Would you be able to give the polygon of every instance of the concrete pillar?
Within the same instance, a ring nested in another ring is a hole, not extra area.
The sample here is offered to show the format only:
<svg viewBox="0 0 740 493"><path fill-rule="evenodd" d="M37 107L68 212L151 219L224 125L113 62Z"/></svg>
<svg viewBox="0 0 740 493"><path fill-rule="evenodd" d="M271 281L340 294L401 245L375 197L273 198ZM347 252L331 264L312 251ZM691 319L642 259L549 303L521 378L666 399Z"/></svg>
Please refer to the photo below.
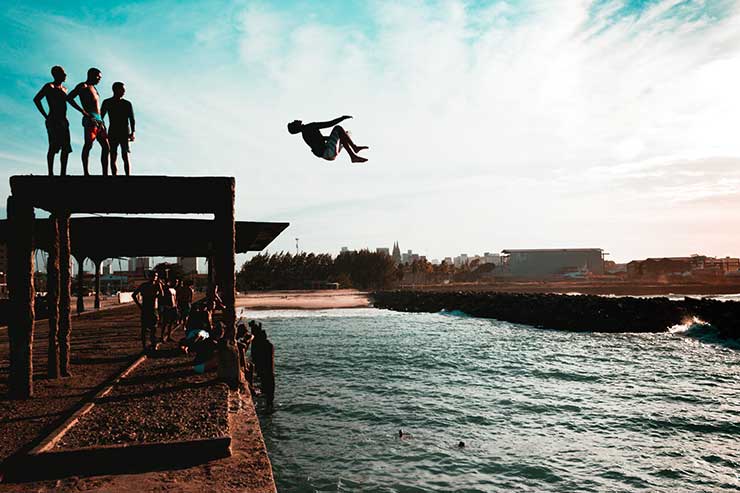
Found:
<svg viewBox="0 0 740 493"><path fill-rule="evenodd" d="M7 277L10 299L10 316L8 322L8 332L10 347L10 367L8 389L10 397L24 399L33 396L33 370L32 353L35 310L33 230L35 220L33 207L12 196L7 200L7 214L9 230L8 245L8 268Z"/></svg>
<svg viewBox="0 0 740 493"><path fill-rule="evenodd" d="M59 253L60 275L59 306L59 332L58 339L60 374L63 376L70 376L70 337L72 328L71 323L71 262L69 228L70 221L69 214L65 212L60 214L58 218L59 236Z"/></svg>
<svg viewBox="0 0 740 493"><path fill-rule="evenodd" d="M94 264L95 268L95 296L94 307L96 310L100 309L100 272L102 260L100 259L93 259Z"/></svg>
<svg viewBox="0 0 740 493"><path fill-rule="evenodd" d="M48 344L47 374L50 379L58 378L59 374L59 350L58 346L59 320L60 263L59 262L59 227L56 215L52 214L50 218L51 234L51 243L49 247L49 255L47 263L47 297L49 329Z"/></svg>
<svg viewBox="0 0 740 493"><path fill-rule="evenodd" d="M216 279L222 301L225 306L223 313L224 337L226 344L221 346L219 353L219 363L218 376L234 389L242 381L238 353L235 340L235 322L236 318L235 305L235 227L234 216L235 184L232 178L229 193L224 196L220 206L215 212L215 248L214 263Z"/></svg>
<svg viewBox="0 0 740 493"><path fill-rule="evenodd" d="M85 311L84 302L84 263L85 257L84 256L80 257L75 257L78 263L77 293L77 313L79 314Z"/></svg>

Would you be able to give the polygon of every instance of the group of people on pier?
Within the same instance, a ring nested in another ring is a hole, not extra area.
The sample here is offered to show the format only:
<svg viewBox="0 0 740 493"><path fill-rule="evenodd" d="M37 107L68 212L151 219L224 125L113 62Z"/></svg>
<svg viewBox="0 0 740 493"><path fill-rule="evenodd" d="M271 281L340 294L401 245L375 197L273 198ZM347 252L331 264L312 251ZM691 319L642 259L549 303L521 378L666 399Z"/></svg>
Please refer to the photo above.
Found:
<svg viewBox="0 0 740 493"><path fill-rule="evenodd" d="M216 354L220 344L225 344L223 322L214 322L213 312L226 308L218 294L218 287L214 285L203 299L193 302L194 293L191 283L185 284L180 278L170 281L160 280L157 270L152 270L148 279L133 292L133 299L139 308L141 316L141 341L144 350L157 351L160 342L172 340L172 334L183 327L185 336L178 340L178 345L185 353L194 355L193 368L198 374L217 367ZM268 410L272 409L275 389L274 360L274 348L261 324L251 320L248 325L241 319L236 328L236 338L240 364L245 379L252 393L256 395L255 380L260 382L260 393L266 400ZM160 334L157 338L157 327Z"/></svg>
<svg viewBox="0 0 740 493"><path fill-rule="evenodd" d="M115 82L112 86L113 96L101 102L96 86L102 79L102 72L97 68L89 68L85 82L80 83L69 93L64 85L67 75L62 66L55 66L50 70L54 81L44 84L34 98L34 103L45 120L49 144L47 153L48 175L53 175L55 153L60 153L60 175L66 176L68 157L72 151L69 124L67 117L67 103L82 114L82 122L84 143L81 155L84 176L89 176L88 157L95 141L99 143L101 152L102 175L108 175L109 161L112 175L118 175L117 154L119 148L124 165L125 174L130 176L130 142L135 141L135 122L132 104L124 98L126 90L124 82ZM110 128L106 128L104 119L107 114ZM45 98L48 108L48 112L44 109L42 102ZM78 97L80 104L75 101Z"/></svg>

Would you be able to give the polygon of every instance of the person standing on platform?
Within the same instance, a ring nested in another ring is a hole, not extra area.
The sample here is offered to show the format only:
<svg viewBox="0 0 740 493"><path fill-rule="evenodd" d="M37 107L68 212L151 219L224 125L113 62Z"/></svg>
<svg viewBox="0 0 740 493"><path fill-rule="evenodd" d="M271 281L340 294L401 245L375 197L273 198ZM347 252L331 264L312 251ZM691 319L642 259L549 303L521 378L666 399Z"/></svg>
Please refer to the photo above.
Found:
<svg viewBox="0 0 740 493"><path fill-rule="evenodd" d="M178 312L178 321L184 327L190 313L194 294L190 282L186 286L184 280L178 279L176 283L176 301Z"/></svg>
<svg viewBox="0 0 740 493"><path fill-rule="evenodd" d="M89 68L86 81L79 84L67 95L67 102L83 114L82 124L83 126L84 144L81 155L84 175L89 177L88 158L94 141L97 140L101 148L101 162L103 175L108 176L109 144L105 125L100 114L100 98L96 86L102 78L102 72L96 68ZM78 105L74 99L79 96L82 106Z"/></svg>
<svg viewBox="0 0 740 493"><path fill-rule="evenodd" d="M256 373L260 382L262 395L265 397L268 411L272 411L274 401L275 385L274 345L267 339L267 335L260 325L255 334L253 325L254 340L252 344L252 356Z"/></svg>
<svg viewBox="0 0 740 493"><path fill-rule="evenodd" d="M124 169L126 176L130 176L130 164L129 159L130 147L129 142L135 141L135 122L132 104L127 100L123 98L126 90L123 82L115 82L112 87L113 93L113 97L104 100L101 107L101 117L104 118L107 113L109 118L108 137L110 148L110 163L112 175L117 175L117 148L120 147L121 155L124 165Z"/></svg>
<svg viewBox="0 0 740 493"><path fill-rule="evenodd" d="M158 280L158 276L156 271L151 271L149 275L149 280L141 284L132 294L133 301L137 304L141 312L141 337L143 349L147 350L146 341L149 336L152 349L156 349L157 340L156 337L156 331L158 319L157 310L157 300L162 296L162 288Z"/></svg>
<svg viewBox="0 0 740 493"><path fill-rule="evenodd" d="M69 123L66 116L67 108L67 90L63 83L66 79L66 74L62 66L55 66L50 70L54 81L45 84L32 100L45 119L45 125L47 130L49 143L47 155L48 172L49 176L53 176L53 163L55 154L60 151L60 175L65 177L67 168L68 156L72 151L70 140ZM49 110L48 115L40 103L45 97Z"/></svg>

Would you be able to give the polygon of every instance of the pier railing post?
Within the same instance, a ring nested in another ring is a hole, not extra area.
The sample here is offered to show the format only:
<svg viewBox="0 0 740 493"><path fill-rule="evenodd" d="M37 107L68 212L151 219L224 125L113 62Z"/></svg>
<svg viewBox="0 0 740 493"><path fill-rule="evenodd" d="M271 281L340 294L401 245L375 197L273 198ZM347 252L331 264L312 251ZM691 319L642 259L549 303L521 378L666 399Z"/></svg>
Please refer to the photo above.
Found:
<svg viewBox="0 0 740 493"><path fill-rule="evenodd" d="M69 212L60 213L58 218L59 232L59 244L60 280L59 303L59 325L58 344L59 350L60 372L62 376L70 376L70 337L72 328L71 323L71 263L69 227L70 221L70 217Z"/></svg>
<svg viewBox="0 0 740 493"><path fill-rule="evenodd" d="M35 311L33 234L34 224L34 211L31 205L11 195L7 202L7 214L9 226L8 251L8 282L11 311L8 326L8 332L10 347L10 369L8 385L9 395L14 398L30 398L33 394L33 367L32 354Z"/></svg>
<svg viewBox="0 0 740 493"><path fill-rule="evenodd" d="M51 239L51 243L49 247L49 255L47 263L47 297L49 329L48 342L47 374L50 379L58 378L59 374L59 349L58 344L59 322L60 261L59 260L59 230L58 219L55 213L50 216Z"/></svg>
<svg viewBox="0 0 740 493"><path fill-rule="evenodd" d="M100 272L102 260L100 259L93 259L95 270L95 294L94 307L96 310L100 309L100 292L101 288L100 283Z"/></svg>
<svg viewBox="0 0 740 493"><path fill-rule="evenodd" d="M77 294L77 302L76 309L78 314L79 314L85 311L83 294L84 288L84 263L85 257L83 256L76 257L78 264Z"/></svg>

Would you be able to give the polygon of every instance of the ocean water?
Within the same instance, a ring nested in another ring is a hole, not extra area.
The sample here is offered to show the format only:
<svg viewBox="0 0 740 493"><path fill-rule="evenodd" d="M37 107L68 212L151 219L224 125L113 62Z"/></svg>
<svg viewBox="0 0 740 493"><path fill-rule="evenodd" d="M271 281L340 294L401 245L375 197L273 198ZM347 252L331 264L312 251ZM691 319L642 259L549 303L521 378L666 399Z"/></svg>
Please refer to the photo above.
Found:
<svg viewBox="0 0 740 493"><path fill-rule="evenodd" d="M260 420L279 491L375 491L398 492L454 491L664 491L669 492L740 491L740 349L717 342L711 329L679 327L666 334L593 334L558 332L455 314L412 314L370 309L316 311L258 311L248 314L262 321L276 349L276 411L261 415ZM409 435L399 439L399 428Z"/></svg>

